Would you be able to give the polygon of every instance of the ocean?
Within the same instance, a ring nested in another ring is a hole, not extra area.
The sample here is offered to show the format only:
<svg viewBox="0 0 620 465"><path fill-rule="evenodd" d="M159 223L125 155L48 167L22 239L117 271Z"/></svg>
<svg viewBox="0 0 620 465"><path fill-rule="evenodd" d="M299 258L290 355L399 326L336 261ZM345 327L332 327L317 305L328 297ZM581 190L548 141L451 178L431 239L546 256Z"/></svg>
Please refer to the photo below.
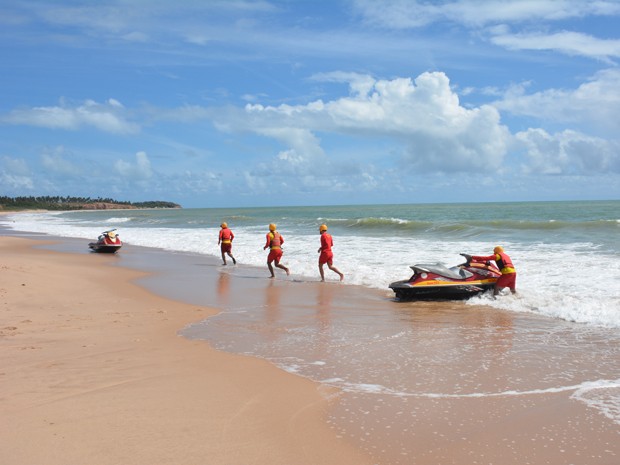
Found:
<svg viewBox="0 0 620 465"><path fill-rule="evenodd" d="M518 271L518 297L493 300L487 294L468 301L474 305L479 303L515 312L533 313L579 323L620 329L620 201L578 201L574 202L539 202L371 205L310 207L218 208L163 210L135 210L23 213L4 219L8 228L67 237L95 239L102 230L116 228L125 244L220 257L217 240L220 222L226 221L235 234L234 255L242 266L265 267L266 253L263 248L269 223L275 223L285 240L283 263L290 268L293 275L304 279L318 278L317 264L319 239L318 226L326 222L334 239L334 263L346 276L345 283L386 290L390 282L407 278L412 274L409 266L419 263L443 263L450 266L463 262L459 252L474 255L490 255L495 245L502 245L513 260ZM328 280L336 276L326 269Z"/></svg>
<svg viewBox="0 0 620 465"><path fill-rule="evenodd" d="M9 229L84 240L70 246L88 254L86 244L107 229L116 228L125 245L119 253L119 265L126 266L144 259L155 273L139 282L158 293L221 310L217 315L179 329L180 336L207 341L218 350L264 358L284 370L317 382L330 400L329 423L338 435L358 445L383 465L408 465L412 463L493 464L556 463L553 457L566 457L566 463L618 464L620 423L620 201L578 202L550 202L381 205L215 209L139 210L22 213L0 216L0 225ZM388 283L411 276L410 264L423 263L457 264L463 260L459 253L490 255L495 245L502 245L518 269L517 296L507 293L496 299L486 293L463 302L395 302ZM265 236L272 221L285 238L283 263L291 269L291 277L276 269L276 280L267 279ZM327 283L318 283L319 224L326 223L334 239L334 263L345 275L344 282L326 268ZM222 266L217 240L221 222L226 221L235 234L233 249L238 265ZM485 456L472 455L474 450L484 451Z"/></svg>

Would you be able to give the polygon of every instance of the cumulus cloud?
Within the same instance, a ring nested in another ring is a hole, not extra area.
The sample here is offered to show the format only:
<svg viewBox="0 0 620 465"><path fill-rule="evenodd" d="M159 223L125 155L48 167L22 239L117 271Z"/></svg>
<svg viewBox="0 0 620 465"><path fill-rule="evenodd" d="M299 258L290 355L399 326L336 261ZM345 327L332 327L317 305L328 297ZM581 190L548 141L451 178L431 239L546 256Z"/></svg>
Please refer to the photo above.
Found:
<svg viewBox="0 0 620 465"><path fill-rule="evenodd" d="M599 72L575 89L551 89L527 95L523 86L514 87L499 101L492 103L496 108L516 115L536 118L540 120L565 123L576 123L590 127L594 130L601 131L609 131L616 136L620 130L620 121L617 116L620 112L620 70L613 68Z"/></svg>
<svg viewBox="0 0 620 465"><path fill-rule="evenodd" d="M508 131L500 122L500 116L496 109L485 105L471 110L462 106L456 93L451 90L449 79L442 72L422 73L414 81L408 78L398 78L390 80L376 80L368 76L338 73L320 75L316 79L349 81L350 96L326 102L320 100L297 106L285 105L276 106L246 105L246 111L249 117L243 126L257 133L277 138L295 149L280 158L298 161L300 157L315 161L322 150L318 145L318 139L308 133L325 132L347 136L363 138L370 134L388 138L401 144L404 158L409 166L422 171L433 171L474 170L495 168L501 164L509 137ZM294 145L294 136L300 140Z"/></svg>
<svg viewBox="0 0 620 465"><path fill-rule="evenodd" d="M589 175L613 172L620 173L620 143L589 136L574 131L566 130L556 134L550 134L542 129L530 129L518 133L514 136L524 150L529 162L524 168L524 172L552 175L567 175L582 174Z"/></svg>
<svg viewBox="0 0 620 465"><path fill-rule="evenodd" d="M92 100L88 100L77 106L71 106L62 102L59 106L16 109L1 118L0 121L7 124L36 126L54 129L77 130L85 126L89 126L108 133L123 134L135 133L139 131L139 125L126 120L125 110L122 104L116 100L110 99L104 103L98 103Z"/></svg>
<svg viewBox="0 0 620 465"><path fill-rule="evenodd" d="M142 151L136 153L135 158L135 163L131 163L123 160L117 160L114 164L115 169L121 176L138 180L145 180L151 178L153 174L151 163L146 153Z"/></svg>

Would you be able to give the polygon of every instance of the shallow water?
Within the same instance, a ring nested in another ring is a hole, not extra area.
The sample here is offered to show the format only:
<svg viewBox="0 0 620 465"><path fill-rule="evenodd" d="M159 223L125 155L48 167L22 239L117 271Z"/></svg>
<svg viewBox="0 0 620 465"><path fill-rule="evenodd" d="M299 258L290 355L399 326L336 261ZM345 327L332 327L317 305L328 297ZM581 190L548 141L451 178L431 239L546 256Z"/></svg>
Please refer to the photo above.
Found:
<svg viewBox="0 0 620 465"><path fill-rule="evenodd" d="M584 411L582 418L565 418L559 426L556 412L547 420L535 414L536 430L525 424L517 429L524 437L516 439L507 431L501 439L519 445L514 452L507 447L495 463L524 463L521 448L529 442L540 441L540 446L558 453L582 441L587 418L593 418L588 428L602 431L593 442L591 438L577 452L593 449L588 463L612 463L620 452L616 442L620 429L620 336L617 331L460 303L395 303L379 293L352 295L348 288L334 284L316 285L273 281L265 290L261 301L253 305L230 294L235 278L221 276L225 291L219 298L228 301L225 310L217 316L187 328L181 333L187 337L203 339L221 350L266 358L285 370L340 389L342 393L335 404L329 420L336 430L376 456L378 463L407 464L424 450L432 457L440 456L446 440L460 434L481 449L497 449L499 440L491 430L524 412L544 410L554 403L580 404ZM544 451L531 446L528 450L534 464ZM444 463L481 463L478 456L470 462L455 456ZM486 425L487 435L472 437L472 431L480 431Z"/></svg>
<svg viewBox="0 0 620 465"><path fill-rule="evenodd" d="M263 249L268 223L276 222L285 239L283 261L299 280L315 279L317 272L318 225L326 221L334 238L335 265L346 274L345 284L385 290L390 282L410 277L410 264L441 262L450 266L461 262L460 253L487 255L498 242L505 246L518 270L517 284L521 299L482 299L485 305L521 313L533 313L592 325L620 328L620 256L620 201L592 202L537 202L413 205L376 205L218 209L132 210L22 214L0 218L0 223L12 229L93 240L104 229L117 228L125 244L220 257L217 240L220 221L227 221L235 234L233 251L241 264L263 267L266 255Z"/></svg>
<svg viewBox="0 0 620 465"><path fill-rule="evenodd" d="M340 393L333 399L328 421L339 434L359 444L382 464L408 464L427 456L430 463L477 463L557 463L558 456L567 457L567 463L614 464L620 454L620 333L615 329L573 323L534 314L526 314L459 302L394 302L388 292L354 286L286 278L268 279L266 268L223 266L194 254L169 254L156 250L124 256L119 264L158 269L159 274L142 279L140 283L156 291L197 304L221 308L220 314L181 330L183 337L205 340L220 350L265 358L288 372L309 378L326 387L337 387ZM483 460L483 450L488 450L488 461Z"/></svg>
<svg viewBox="0 0 620 465"><path fill-rule="evenodd" d="M240 265L223 267L214 255L138 247L127 244L113 261L118 265L150 271L155 274L139 280L139 284L168 297L221 309L218 315L180 330L184 337L204 340L221 350L264 358L289 372L317 381L332 396L336 386L341 394L331 398L330 423L335 430L375 456L378 464L444 463L465 464L484 463L521 464L564 463L617 464L620 454L620 332L617 326L598 324L596 319L609 314L618 319L618 307L611 305L617 293L584 305L583 297L565 293L566 286L578 282L578 274L555 268L545 270L553 277L540 289L527 287L528 277L517 296L505 295L495 301L486 296L465 302L394 302L390 290L352 283L317 283L318 273L299 274L270 280L265 266ZM587 269L600 257L587 254L588 246L546 245L522 250L525 258L546 251L581 253ZM71 240L54 247L77 253L86 253L86 241ZM590 315L586 324L567 321L570 314ZM543 305L545 313L527 309L533 302ZM518 269L531 272L527 261Z"/></svg>

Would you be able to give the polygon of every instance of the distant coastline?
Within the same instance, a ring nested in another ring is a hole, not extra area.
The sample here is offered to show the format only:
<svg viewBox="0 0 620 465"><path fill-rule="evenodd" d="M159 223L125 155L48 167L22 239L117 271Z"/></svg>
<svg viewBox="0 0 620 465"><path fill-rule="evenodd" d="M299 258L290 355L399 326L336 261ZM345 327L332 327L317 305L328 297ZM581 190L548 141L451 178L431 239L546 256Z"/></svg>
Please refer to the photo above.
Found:
<svg viewBox="0 0 620 465"><path fill-rule="evenodd" d="M149 209L153 208L172 209L179 209L183 206L172 202L164 201L151 201L139 202L119 201L109 198L99 198L93 199L80 197L40 196L18 197L10 197L0 196L0 211L46 210L59 211L90 210L135 209Z"/></svg>

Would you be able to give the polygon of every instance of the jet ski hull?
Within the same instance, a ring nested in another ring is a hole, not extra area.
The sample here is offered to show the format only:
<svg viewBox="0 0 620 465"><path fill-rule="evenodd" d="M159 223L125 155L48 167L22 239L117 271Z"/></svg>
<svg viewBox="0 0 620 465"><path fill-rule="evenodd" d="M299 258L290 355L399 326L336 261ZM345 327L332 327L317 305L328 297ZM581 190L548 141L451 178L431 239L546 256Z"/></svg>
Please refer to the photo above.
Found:
<svg viewBox="0 0 620 465"><path fill-rule="evenodd" d="M389 287L395 292L395 297L399 300L463 300L467 299L494 287L494 283L488 284L457 284L414 286L410 285L409 279L392 283Z"/></svg>
<svg viewBox="0 0 620 465"><path fill-rule="evenodd" d="M116 253L122 246L122 242L119 236L115 233L116 229L111 229L113 230L104 231L98 238L97 242L90 242L88 245L91 251L99 253Z"/></svg>
<svg viewBox="0 0 620 465"><path fill-rule="evenodd" d="M97 243L89 243L89 248L93 251L99 253L115 253L123 246L121 245L112 245Z"/></svg>
<svg viewBox="0 0 620 465"><path fill-rule="evenodd" d="M441 264L420 264L409 267L415 272L409 279L394 282L389 285L398 300L461 300L466 299L493 288L501 274L498 269L490 264L467 263L448 268Z"/></svg>

